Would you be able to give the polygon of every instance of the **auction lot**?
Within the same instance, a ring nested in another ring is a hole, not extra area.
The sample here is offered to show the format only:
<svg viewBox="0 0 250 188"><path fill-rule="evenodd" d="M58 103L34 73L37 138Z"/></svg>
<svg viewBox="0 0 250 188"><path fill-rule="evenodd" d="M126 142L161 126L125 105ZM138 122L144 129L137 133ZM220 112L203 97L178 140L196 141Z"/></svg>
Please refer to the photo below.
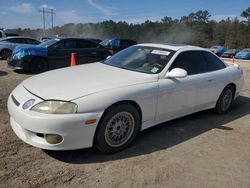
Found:
<svg viewBox="0 0 250 188"><path fill-rule="evenodd" d="M217 115L211 110L205 111L159 125L140 133L134 143L127 149L118 153L106 155L94 148L70 151L46 151L28 145L23 142L15 135L10 126L9 117L7 110L7 99L11 91L21 82L32 75L26 73L14 71L7 67L6 61L0 61L0 187L91 187L204 187L250 187L250 61L246 61L236 62L244 69L245 83L244 88L240 97L236 100L232 110L228 114L222 115Z"/></svg>

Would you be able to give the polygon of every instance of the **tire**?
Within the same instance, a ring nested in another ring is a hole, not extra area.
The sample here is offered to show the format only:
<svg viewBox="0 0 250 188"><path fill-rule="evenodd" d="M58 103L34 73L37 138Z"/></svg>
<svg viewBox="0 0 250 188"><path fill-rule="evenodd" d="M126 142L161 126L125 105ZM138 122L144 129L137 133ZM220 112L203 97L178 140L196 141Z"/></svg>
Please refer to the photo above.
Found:
<svg viewBox="0 0 250 188"><path fill-rule="evenodd" d="M48 63L45 59L39 58L34 58L30 63L30 69L31 73L35 74L43 72L48 70Z"/></svg>
<svg viewBox="0 0 250 188"><path fill-rule="evenodd" d="M112 153L117 152L125 148L134 140L138 133L140 129L140 117L138 112L136 108L131 105L127 104L121 104L116 106L115 106L108 110L100 121L95 135L95 145L101 152L108 153Z"/></svg>
<svg viewBox="0 0 250 188"><path fill-rule="evenodd" d="M8 49L4 49L0 52L0 56L2 60L5 60L12 55L12 50Z"/></svg>
<svg viewBox="0 0 250 188"><path fill-rule="evenodd" d="M234 100L235 90L233 86L231 85L229 85L225 87L220 96L218 100L217 101L215 109L216 113L221 114L227 113L231 108Z"/></svg>

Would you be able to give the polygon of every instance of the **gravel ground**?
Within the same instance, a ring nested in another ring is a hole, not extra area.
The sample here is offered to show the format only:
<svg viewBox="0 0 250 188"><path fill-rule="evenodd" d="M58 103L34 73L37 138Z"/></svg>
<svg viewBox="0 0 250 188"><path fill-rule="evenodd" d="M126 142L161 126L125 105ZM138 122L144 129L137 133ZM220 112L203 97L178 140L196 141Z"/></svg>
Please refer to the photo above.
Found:
<svg viewBox="0 0 250 188"><path fill-rule="evenodd" d="M245 85L241 96L237 99L231 112L224 115L217 115L211 110L201 112L159 125L140 133L135 142L127 149L119 153L108 155L103 154L94 148L70 151L46 151L28 145L18 139L11 129L6 104L9 93L23 80L31 75L20 72L15 72L6 66L6 61L0 61L0 187L110 187L181 187L220 187L250 187L250 83L250 62L246 62L238 63L244 68L245 78Z"/></svg>

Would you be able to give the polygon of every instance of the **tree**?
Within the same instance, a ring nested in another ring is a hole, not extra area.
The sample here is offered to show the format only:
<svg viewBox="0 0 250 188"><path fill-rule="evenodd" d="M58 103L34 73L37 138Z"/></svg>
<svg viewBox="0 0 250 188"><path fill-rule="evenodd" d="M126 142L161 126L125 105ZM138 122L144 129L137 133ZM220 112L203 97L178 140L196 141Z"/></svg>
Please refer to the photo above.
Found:
<svg viewBox="0 0 250 188"><path fill-rule="evenodd" d="M247 8L247 9L242 12L240 16L246 18L248 23L250 23L250 7Z"/></svg>
<svg viewBox="0 0 250 188"><path fill-rule="evenodd" d="M200 10L195 13L191 12L193 13L190 13L188 17L189 21L197 21L204 22L208 22L208 20L211 16L207 10L204 11Z"/></svg>

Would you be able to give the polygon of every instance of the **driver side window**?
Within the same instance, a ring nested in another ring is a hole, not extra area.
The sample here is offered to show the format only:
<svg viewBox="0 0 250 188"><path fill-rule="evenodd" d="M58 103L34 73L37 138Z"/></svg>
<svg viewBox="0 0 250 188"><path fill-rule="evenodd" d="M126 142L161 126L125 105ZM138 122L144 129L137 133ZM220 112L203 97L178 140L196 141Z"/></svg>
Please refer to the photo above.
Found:
<svg viewBox="0 0 250 188"><path fill-rule="evenodd" d="M170 69L171 70L175 68L179 68L183 69L187 71L188 75L192 75L206 72L206 63L204 60L200 51L188 51L180 53L171 66Z"/></svg>

